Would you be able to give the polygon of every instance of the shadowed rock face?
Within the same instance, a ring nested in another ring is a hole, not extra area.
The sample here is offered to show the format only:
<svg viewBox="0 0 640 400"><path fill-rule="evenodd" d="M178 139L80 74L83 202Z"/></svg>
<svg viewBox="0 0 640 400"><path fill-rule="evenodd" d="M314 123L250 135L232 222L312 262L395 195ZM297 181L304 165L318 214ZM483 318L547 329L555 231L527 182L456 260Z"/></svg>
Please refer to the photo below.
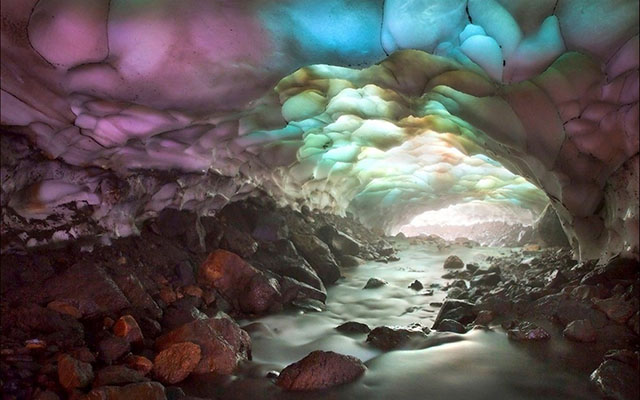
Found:
<svg viewBox="0 0 640 400"><path fill-rule="evenodd" d="M2 244L5 249L99 235L114 237L137 234L140 223L168 207L193 210L207 216L260 186L284 203L342 213L349 209L367 224L390 232L420 212L447 204L476 200L542 211L548 195L579 258L591 259L638 253L638 7L635 1L592 1L534 2L436 1L372 1L359 4L338 0L322 5L312 2L181 2L143 6L134 2L31 1L11 1L2 8L2 126L27 137L48 161L22 145L3 156L2 229L27 232Z"/></svg>

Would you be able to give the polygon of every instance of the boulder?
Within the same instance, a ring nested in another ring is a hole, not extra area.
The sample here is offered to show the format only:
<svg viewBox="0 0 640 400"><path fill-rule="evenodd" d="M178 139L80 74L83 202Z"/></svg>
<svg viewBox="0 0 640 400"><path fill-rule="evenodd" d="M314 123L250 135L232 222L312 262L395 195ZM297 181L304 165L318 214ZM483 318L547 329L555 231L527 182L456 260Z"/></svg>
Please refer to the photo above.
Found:
<svg viewBox="0 0 640 400"><path fill-rule="evenodd" d="M281 372L276 381L276 384L286 390L295 391L305 391L325 389L354 381L362 375L366 369L365 365L357 358L332 352L318 351L314 351L301 360L288 366Z"/></svg>
<svg viewBox="0 0 640 400"><path fill-rule="evenodd" d="M569 242L555 210L551 204L548 204L534 224L534 229L537 233L537 235L544 244L548 246L567 247L569 246Z"/></svg>
<svg viewBox="0 0 640 400"><path fill-rule="evenodd" d="M460 269L464 267L464 263L458 256L454 255L449 255L442 266L446 269Z"/></svg>
<svg viewBox="0 0 640 400"><path fill-rule="evenodd" d="M356 267L364 263L363 259L356 256L348 255L343 255L338 257L338 260L341 267L346 268L351 268Z"/></svg>
<svg viewBox="0 0 640 400"><path fill-rule="evenodd" d="M446 319L454 320L464 325L474 321L477 314L474 310L474 304L462 300L450 299L446 299L439 311L434 322L432 329L438 330L441 322Z"/></svg>
<svg viewBox="0 0 640 400"><path fill-rule="evenodd" d="M381 287L388 284L389 283L379 278L371 277L367 282L363 288L364 289L373 289Z"/></svg>
<svg viewBox="0 0 640 400"><path fill-rule="evenodd" d="M427 337L427 333L422 329L414 327L395 327L383 326L381 327L377 327L370 332L366 340L371 345L382 350L389 351L407 345L411 341L423 339Z"/></svg>
<svg viewBox="0 0 640 400"><path fill-rule="evenodd" d="M292 301L302 299L312 299L317 300L323 303L325 302L327 297L326 292L315 288L309 285L289 277L282 277L280 284L282 296L282 300L284 304L290 303Z"/></svg>
<svg viewBox="0 0 640 400"><path fill-rule="evenodd" d="M356 240L350 236L342 232L337 230L334 227L326 225L319 229L317 233L319 238L326 243L334 254L339 256L346 255L357 256L360 252L362 245Z"/></svg>
<svg viewBox="0 0 640 400"><path fill-rule="evenodd" d="M589 320L577 320L569 323L562 333L568 339L579 342L594 342L597 337L596 332L593 326Z"/></svg>
<svg viewBox="0 0 640 400"><path fill-rule="evenodd" d="M201 357L201 353L200 346L190 342L174 343L160 352L154 360L153 371L155 377L162 382L168 384L175 384L187 378L194 370L200 361Z"/></svg>
<svg viewBox="0 0 640 400"><path fill-rule="evenodd" d="M332 254L328 246L321 240L314 235L301 234L295 233L291 238L297 250L308 262L322 280L325 286L336 282L340 277L340 270L335 259Z"/></svg>
<svg viewBox="0 0 640 400"><path fill-rule="evenodd" d="M603 284L613 286L618 280L631 280L636 279L640 269L637 261L620 257L614 259L604 266L599 267L585 274L581 281L582 284L591 285Z"/></svg>
<svg viewBox="0 0 640 400"><path fill-rule="evenodd" d="M606 359L590 376L591 381L598 389L603 396L608 399L623 400L635 400L640 398L640 388L638 384L638 370L629 365L614 359Z"/></svg>
<svg viewBox="0 0 640 400"><path fill-rule="evenodd" d="M335 328L337 330L341 332L350 334L355 333L361 334L362 333L369 333L371 330L367 324L361 323L353 321L349 321L342 324Z"/></svg>
<svg viewBox="0 0 640 400"><path fill-rule="evenodd" d="M91 364L80 361L66 354L60 357L58 361L58 379L61 386L70 391L79 388L83 388L90 384L94 377Z"/></svg>
<svg viewBox="0 0 640 400"><path fill-rule="evenodd" d="M438 326L438 331L443 332L465 333L466 329L463 325L456 321L449 319L443 319Z"/></svg>
<svg viewBox="0 0 640 400"><path fill-rule="evenodd" d="M101 361L102 360L108 364L112 363L130 351L131 347L129 342L125 338L114 336L108 336L100 341L98 344L98 348Z"/></svg>
<svg viewBox="0 0 640 400"><path fill-rule="evenodd" d="M204 286L217 289L225 299L236 309L242 312L252 314L263 314L280 301L279 285L277 281L268 277L235 254L225 250L216 250L210 254L200 267L198 273L198 281Z"/></svg>
<svg viewBox="0 0 640 400"><path fill-rule="evenodd" d="M105 386L96 388L92 390L87 394L86 398L91 400L95 399L118 400L130 400L134 399L139 400L166 400L165 387L158 382L144 382L142 383L134 383L123 386Z"/></svg>
<svg viewBox="0 0 640 400"><path fill-rule="evenodd" d="M237 228L232 225L227 224L225 227L223 236L220 245L221 248L237 254L244 258L247 258L257 252L259 246L250 233Z"/></svg>
<svg viewBox="0 0 640 400"><path fill-rule="evenodd" d="M416 280L415 280L407 287L409 288L417 291L422 290L424 286L423 285L420 281Z"/></svg>
<svg viewBox="0 0 640 400"><path fill-rule="evenodd" d="M596 308L605 313L609 319L621 324L625 324L630 317L636 312L636 307L634 307L630 301L625 301L622 297L614 296L607 299L594 299L593 302Z"/></svg>
<svg viewBox="0 0 640 400"><path fill-rule="evenodd" d="M497 285L502 279L500 274L495 272L491 272L493 273L488 273L475 276L474 275L470 281L470 287L492 287Z"/></svg>
<svg viewBox="0 0 640 400"><path fill-rule="evenodd" d="M251 342L248 334L229 318L219 317L220 318L198 319L186 324L171 331L158 338L155 343L156 349L162 351L177 343L189 342L199 345L201 352L201 357L193 372L198 373L215 372L221 374L231 374L240 361L248 359L251 349Z"/></svg>

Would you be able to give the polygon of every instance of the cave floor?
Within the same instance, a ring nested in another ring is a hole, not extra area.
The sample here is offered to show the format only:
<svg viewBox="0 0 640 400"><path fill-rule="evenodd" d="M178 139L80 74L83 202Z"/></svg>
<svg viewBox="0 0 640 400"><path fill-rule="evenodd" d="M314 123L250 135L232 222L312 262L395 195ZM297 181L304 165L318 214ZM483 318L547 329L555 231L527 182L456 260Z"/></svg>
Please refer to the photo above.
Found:
<svg viewBox="0 0 640 400"><path fill-rule="evenodd" d="M440 304L446 296L446 287L452 280L442 278L444 260L450 254L456 254L466 262L487 267L487 256L510 256L512 249L479 247L475 248L455 247L442 252L425 244L402 248L398 253L400 260L391 264L368 262L356 268L343 270L343 278L328 290L326 310L319 312L291 309L255 320L239 321L250 334L253 344L253 361L244 365L235 377L192 376L180 385L188 395L209 398L236 399L401 399L589 399L600 398L589 382L589 375L600 363L603 351L596 344L574 343L563 339L561 330L548 321L535 321L552 335L551 340L540 342L513 342L497 322L490 324L490 330L473 330L465 334L445 332L430 332L427 341L416 347L383 352L366 343L367 333L343 334L334 328L347 321L363 322L371 328L384 325L406 326L415 323L428 327L432 327ZM326 391L294 393L281 391L267 376L269 371L278 371L315 350L329 350L358 357L367 364L368 370L358 381ZM362 289L370 277L381 278L389 283L377 289ZM425 287L418 292L407 287L417 278Z"/></svg>

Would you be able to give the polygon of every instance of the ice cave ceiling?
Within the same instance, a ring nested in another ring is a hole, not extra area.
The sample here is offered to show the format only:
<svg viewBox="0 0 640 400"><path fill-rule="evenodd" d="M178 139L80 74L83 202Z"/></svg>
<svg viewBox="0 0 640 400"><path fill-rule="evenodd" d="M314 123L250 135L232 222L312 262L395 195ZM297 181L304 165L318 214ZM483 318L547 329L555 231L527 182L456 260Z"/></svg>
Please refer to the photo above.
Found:
<svg viewBox="0 0 640 400"><path fill-rule="evenodd" d="M59 240L91 234L135 234L137 224L165 207L190 208L206 215L260 187L285 203L321 208L335 212L352 211L370 225L392 230L424 211L456 203L483 201L510 208L541 209L550 198L580 258L596 258L621 253L638 254L638 3L634 0L509 0L249 1L11 0L2 3L2 93L1 122L3 129L24 135L49 158L41 161L23 145L4 140L2 178L3 229L23 229L23 242L38 243L28 232L49 229L50 239ZM70 216L82 207L88 219L70 224Z"/></svg>

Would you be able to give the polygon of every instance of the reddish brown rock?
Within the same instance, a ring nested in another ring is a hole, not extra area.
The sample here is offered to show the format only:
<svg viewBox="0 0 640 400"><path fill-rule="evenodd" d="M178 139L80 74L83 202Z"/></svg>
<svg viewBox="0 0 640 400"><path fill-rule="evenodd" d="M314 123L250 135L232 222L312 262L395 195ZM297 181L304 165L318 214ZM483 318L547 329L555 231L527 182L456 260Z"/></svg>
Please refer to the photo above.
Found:
<svg viewBox="0 0 640 400"><path fill-rule="evenodd" d="M146 382L142 383L135 383L124 386L105 386L94 389L84 398L87 400L166 400L165 387L158 382Z"/></svg>
<svg viewBox="0 0 640 400"><path fill-rule="evenodd" d="M593 301L596 307L605 313L609 319L622 324L626 323L629 318L634 314L636 310L630 302L625 301L620 297L616 296L601 300L595 299Z"/></svg>
<svg viewBox="0 0 640 400"><path fill-rule="evenodd" d="M58 361L58 378L60 383L65 389L70 390L86 387L94 379L93 370L91 364L77 360L70 356L65 354L60 357Z"/></svg>
<svg viewBox="0 0 640 400"><path fill-rule="evenodd" d="M131 343L137 343L143 341L143 335L141 330L138 324L133 316L129 315L124 315L119 318L115 323L113 327L113 332L116 336L124 338Z"/></svg>
<svg viewBox="0 0 640 400"><path fill-rule="evenodd" d="M248 334L243 330L232 320L228 318L210 318L208 319L199 319L183 325L158 338L156 342L156 350L161 351L176 343L191 342L200 346L201 352L201 359L193 372L197 373L215 372L222 374L232 374L239 361L246 360L250 354L251 344Z"/></svg>
<svg viewBox="0 0 640 400"><path fill-rule="evenodd" d="M175 343L159 353L154 360L153 371L155 377L162 382L168 384L175 384L187 378L194 370L201 358L201 353L200 346L191 342Z"/></svg>
<svg viewBox="0 0 640 400"><path fill-rule="evenodd" d="M48 308L62 314L70 315L72 317L78 319L82 318L82 312L75 306L66 301L62 300L55 300L47 303L47 308Z"/></svg>
<svg viewBox="0 0 640 400"><path fill-rule="evenodd" d="M204 294L203 291L200 287L193 285L189 285L184 287L183 286L182 290L185 295L188 295L199 298L202 298Z"/></svg>
<svg viewBox="0 0 640 400"><path fill-rule="evenodd" d="M93 382L93 387L112 385L120 385L139 382L148 381L146 377L138 371L134 370L122 365L114 365L105 367L96 372L94 381Z"/></svg>
<svg viewBox="0 0 640 400"><path fill-rule="evenodd" d="M225 250L216 250L210 254L200 267L198 273L198 281L204 286L217 289L225 299L236 309L245 313L256 314L264 313L270 308L279 303L280 295L277 281L268 278L262 273L246 262L240 256Z"/></svg>
<svg viewBox="0 0 640 400"><path fill-rule="evenodd" d="M158 294L159 297L165 304L169 305L176 301L177 300L177 296L175 292L171 287L167 286L161 288Z"/></svg>
<svg viewBox="0 0 640 400"><path fill-rule="evenodd" d="M357 358L332 352L318 351L314 351L301 360L286 367L280 374L276 382L276 384L286 390L297 391L307 391L324 389L354 381L364 373L366 369L365 365Z"/></svg>
<svg viewBox="0 0 640 400"><path fill-rule="evenodd" d="M126 365L130 368L135 370L139 372L143 375L147 375L151 371L153 367L153 363L147 358L142 356L136 355L129 355L124 361Z"/></svg>

